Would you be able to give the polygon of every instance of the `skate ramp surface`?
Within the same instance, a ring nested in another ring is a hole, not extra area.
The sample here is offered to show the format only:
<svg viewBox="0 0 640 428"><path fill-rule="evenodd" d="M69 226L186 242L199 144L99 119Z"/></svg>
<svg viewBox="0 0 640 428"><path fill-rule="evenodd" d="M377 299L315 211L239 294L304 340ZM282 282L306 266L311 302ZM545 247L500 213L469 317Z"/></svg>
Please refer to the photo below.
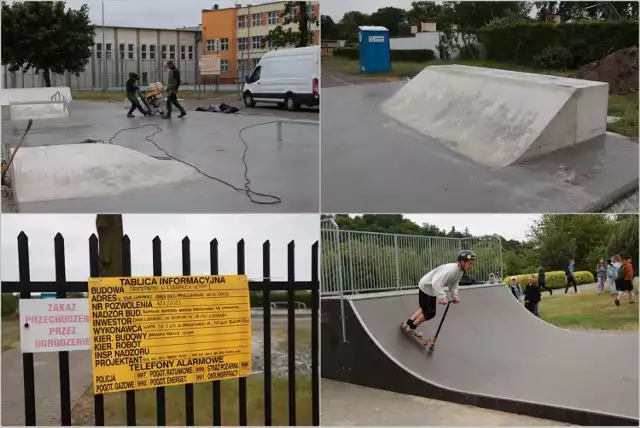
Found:
<svg viewBox="0 0 640 428"><path fill-rule="evenodd" d="M194 170L180 163L162 161L133 150L115 145L99 144L78 144L34 147L22 147L16 154L12 168L15 185L15 196L18 204L31 202L89 197L101 197L121 194L129 191L162 186L170 186L185 181L194 180L200 177Z"/></svg>
<svg viewBox="0 0 640 428"><path fill-rule="evenodd" d="M393 96L381 105L382 110L392 118L426 136L434 138L449 148L478 163L491 168L502 168L515 162L529 159L602 136L606 133L606 123L608 99L608 84L604 83L536 74L458 65L428 66L406 84Z"/></svg>
<svg viewBox="0 0 640 428"><path fill-rule="evenodd" d="M322 377L398 392L422 396L581 425L638 425L638 333L600 333L574 332L555 327L533 316L517 302L503 285L463 287L460 292L461 303L451 307L442 327L435 350L431 355L399 330L399 325L417 310L417 291L356 296L345 301L347 343L342 343L339 298L323 299ZM435 334L445 308L439 305L436 317L419 328L426 338Z"/></svg>
<svg viewBox="0 0 640 428"><path fill-rule="evenodd" d="M381 110L380 105L400 91L405 83L388 83L324 88L322 102L322 122L331 126L322 126L322 212L424 212L445 213L546 212L550 213L589 212L636 189L638 184L638 143L611 133L593 140L495 170L476 163L409 127L399 123Z"/></svg>

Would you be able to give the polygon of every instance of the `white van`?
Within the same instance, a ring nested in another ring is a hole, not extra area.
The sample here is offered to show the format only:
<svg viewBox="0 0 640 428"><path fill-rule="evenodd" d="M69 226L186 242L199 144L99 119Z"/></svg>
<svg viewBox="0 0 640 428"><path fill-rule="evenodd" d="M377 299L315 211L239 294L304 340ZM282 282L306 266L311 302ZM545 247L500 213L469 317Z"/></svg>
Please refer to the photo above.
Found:
<svg viewBox="0 0 640 428"><path fill-rule="evenodd" d="M298 110L302 104L309 107L319 105L320 46L315 46L277 50L266 53L260 60L250 76L247 76L243 89L243 97L246 107L254 107L256 102L275 103L289 110Z"/></svg>

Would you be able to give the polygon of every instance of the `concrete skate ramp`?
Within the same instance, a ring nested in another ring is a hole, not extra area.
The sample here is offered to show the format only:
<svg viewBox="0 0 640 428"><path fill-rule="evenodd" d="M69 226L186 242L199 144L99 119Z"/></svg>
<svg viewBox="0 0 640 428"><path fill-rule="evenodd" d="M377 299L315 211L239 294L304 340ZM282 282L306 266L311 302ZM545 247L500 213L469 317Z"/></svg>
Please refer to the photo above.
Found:
<svg viewBox="0 0 640 428"><path fill-rule="evenodd" d="M345 302L346 343L342 343L340 300L334 297L322 301L322 377L376 388L581 425L638 425L638 333L594 333L574 332L558 328L538 319L526 311L502 285L465 287L460 291L461 303L451 307L443 325L434 353L430 355L399 330L399 325L417 310L417 291L356 296ZM436 317L420 328L426 338L434 334L445 308L439 305Z"/></svg>
<svg viewBox="0 0 640 428"><path fill-rule="evenodd" d="M437 141L401 124L380 110L380 105L401 89L406 83L395 82L328 88L323 89L322 108L322 122L331 126L322 126L321 176L322 212L417 212L450 213L538 212L557 213L594 211L636 189L638 184L638 142L609 133L594 140L495 170L479 164L445 147Z"/></svg>
<svg viewBox="0 0 640 428"><path fill-rule="evenodd" d="M381 106L382 110L397 121L427 136L433 137L446 146L476 162L491 168L501 168L518 161L529 159L602 136L606 133L606 123L608 99L608 84L604 83L536 74L458 65L428 66Z"/></svg>
<svg viewBox="0 0 640 428"><path fill-rule="evenodd" d="M69 109L69 104L72 100L71 92L69 87L50 87L46 88L27 88L3 89L0 93L0 102L3 110L2 119L11 120L15 122L26 121L30 119L38 120L67 118L70 114Z"/></svg>
<svg viewBox="0 0 640 428"><path fill-rule="evenodd" d="M201 177L195 170L180 163L174 162L162 161L133 150L115 145L99 144L74 144L66 145L31 147L23 147L19 149L12 164L15 187L14 192L17 204L31 202L116 195L131 191L159 186L169 186Z"/></svg>

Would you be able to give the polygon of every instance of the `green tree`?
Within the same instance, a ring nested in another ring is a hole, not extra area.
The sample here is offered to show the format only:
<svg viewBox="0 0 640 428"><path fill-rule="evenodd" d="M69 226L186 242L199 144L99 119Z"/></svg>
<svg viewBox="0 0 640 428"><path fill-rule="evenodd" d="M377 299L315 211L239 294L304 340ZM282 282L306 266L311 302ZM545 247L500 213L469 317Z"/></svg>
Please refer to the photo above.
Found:
<svg viewBox="0 0 640 428"><path fill-rule="evenodd" d="M321 36L323 40L330 40L339 39L340 37L339 31L340 31L338 24L334 22L334 21L330 16L326 15L321 15Z"/></svg>
<svg viewBox="0 0 640 428"><path fill-rule="evenodd" d="M604 257L608 257L615 254L619 254L624 257L631 256L634 269L634 273L638 273L639 253L639 242L638 238L639 234L639 217L636 215L618 215L616 218L616 224L608 242L607 248L608 252Z"/></svg>
<svg viewBox="0 0 640 428"><path fill-rule="evenodd" d="M84 70L91 57L91 49L95 35L94 26L90 24L89 7L84 4L79 10L65 9L65 2L14 2L10 4L2 1L2 65L6 65L12 73L20 70L25 73L32 69L37 73L42 72L46 86L51 88L51 73L80 73Z"/></svg>
<svg viewBox="0 0 640 428"><path fill-rule="evenodd" d="M122 251L122 239L124 235L122 214L98 214L96 217L96 226L99 243L99 272L101 277L119 277L123 274Z"/></svg>
<svg viewBox="0 0 640 428"><path fill-rule="evenodd" d="M347 42L350 46L357 44L357 27L370 24L370 15L357 11L349 11L344 14L338 25L339 25L341 38L347 40Z"/></svg>
<svg viewBox="0 0 640 428"><path fill-rule="evenodd" d="M418 25L423 22L438 22L443 14L443 9L442 5L429 1L414 1L411 8L407 12L407 17L412 25Z"/></svg>
<svg viewBox="0 0 640 428"><path fill-rule="evenodd" d="M370 15L370 22L372 25L381 26L387 28L390 36L401 36L410 34L410 25L406 11L402 9L393 7L385 7L377 10L377 11Z"/></svg>
<svg viewBox="0 0 640 428"><path fill-rule="evenodd" d="M269 45L274 49L290 47L305 47L313 44L313 40L310 29L310 25L318 24L318 20L313 16L312 7L309 2L301 1L291 1L285 3L281 18L283 18L282 23L269 32L267 36L262 40L263 47ZM298 25L298 31L294 32L291 27L286 29L284 28L294 23Z"/></svg>

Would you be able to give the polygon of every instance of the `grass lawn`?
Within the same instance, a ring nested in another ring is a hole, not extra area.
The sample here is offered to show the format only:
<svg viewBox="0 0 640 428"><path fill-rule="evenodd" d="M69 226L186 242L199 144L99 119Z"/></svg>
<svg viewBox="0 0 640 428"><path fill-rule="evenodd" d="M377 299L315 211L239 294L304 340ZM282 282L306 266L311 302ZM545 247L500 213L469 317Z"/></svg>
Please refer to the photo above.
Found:
<svg viewBox="0 0 640 428"><path fill-rule="evenodd" d="M526 67L512 64L489 61L445 61L435 60L423 63L397 61L392 63L392 72L372 75L362 75L374 79L387 77L396 78L414 77L427 66L437 65L456 64L509 70L561 76L568 76L572 73ZM608 115L621 117L622 119L615 123L609 123L606 130L637 139L639 135L638 126L638 118L639 112L638 93L621 96L609 96L609 102ZM347 74L360 75L359 61L338 57L323 57L322 62L323 68Z"/></svg>
<svg viewBox="0 0 640 428"><path fill-rule="evenodd" d="M311 348L311 328L310 321L297 321L298 323L295 329L295 348ZM275 346L283 352L287 352L288 348L288 332L286 325L280 328L272 328L272 343L275 343Z"/></svg>
<svg viewBox="0 0 640 428"><path fill-rule="evenodd" d="M71 93L73 100L96 101L115 101L122 102L125 97L124 91L107 91L73 90ZM222 90L217 93L212 92L200 93L193 91L182 91L179 93L179 97L187 100L200 99L210 99L238 92L231 90Z"/></svg>
<svg viewBox="0 0 640 428"><path fill-rule="evenodd" d="M20 335L19 320L18 316L15 314L2 318L1 331L2 352L13 348L20 345Z"/></svg>
<svg viewBox="0 0 640 428"><path fill-rule="evenodd" d="M598 296L594 290L584 290L579 294L564 294L563 290L557 289L552 297L545 293L539 307L540 315L543 320L562 328L582 330L604 330L639 331L639 320L638 303L630 304L626 298L622 298L620 306L616 306L613 299L607 293Z"/></svg>
<svg viewBox="0 0 640 428"><path fill-rule="evenodd" d="M248 425L264 425L264 383L262 375L253 375L247 379L247 409ZM239 426L238 397L238 379L221 381L221 406L222 424L226 426ZM211 426L213 422L212 382L194 384L194 409L196 426ZM185 400L184 385L165 388L165 395L167 426L185 426ZM272 425L288 425L288 379L274 379L272 381ZM296 424L310 426L312 421L311 383L309 378L296 378ZM126 393L105 393L105 424L112 426L126 426ZM156 425L156 397L154 389L136 391L136 412L138 425ZM93 425L93 402L92 385L74 407L72 416L74 425Z"/></svg>

